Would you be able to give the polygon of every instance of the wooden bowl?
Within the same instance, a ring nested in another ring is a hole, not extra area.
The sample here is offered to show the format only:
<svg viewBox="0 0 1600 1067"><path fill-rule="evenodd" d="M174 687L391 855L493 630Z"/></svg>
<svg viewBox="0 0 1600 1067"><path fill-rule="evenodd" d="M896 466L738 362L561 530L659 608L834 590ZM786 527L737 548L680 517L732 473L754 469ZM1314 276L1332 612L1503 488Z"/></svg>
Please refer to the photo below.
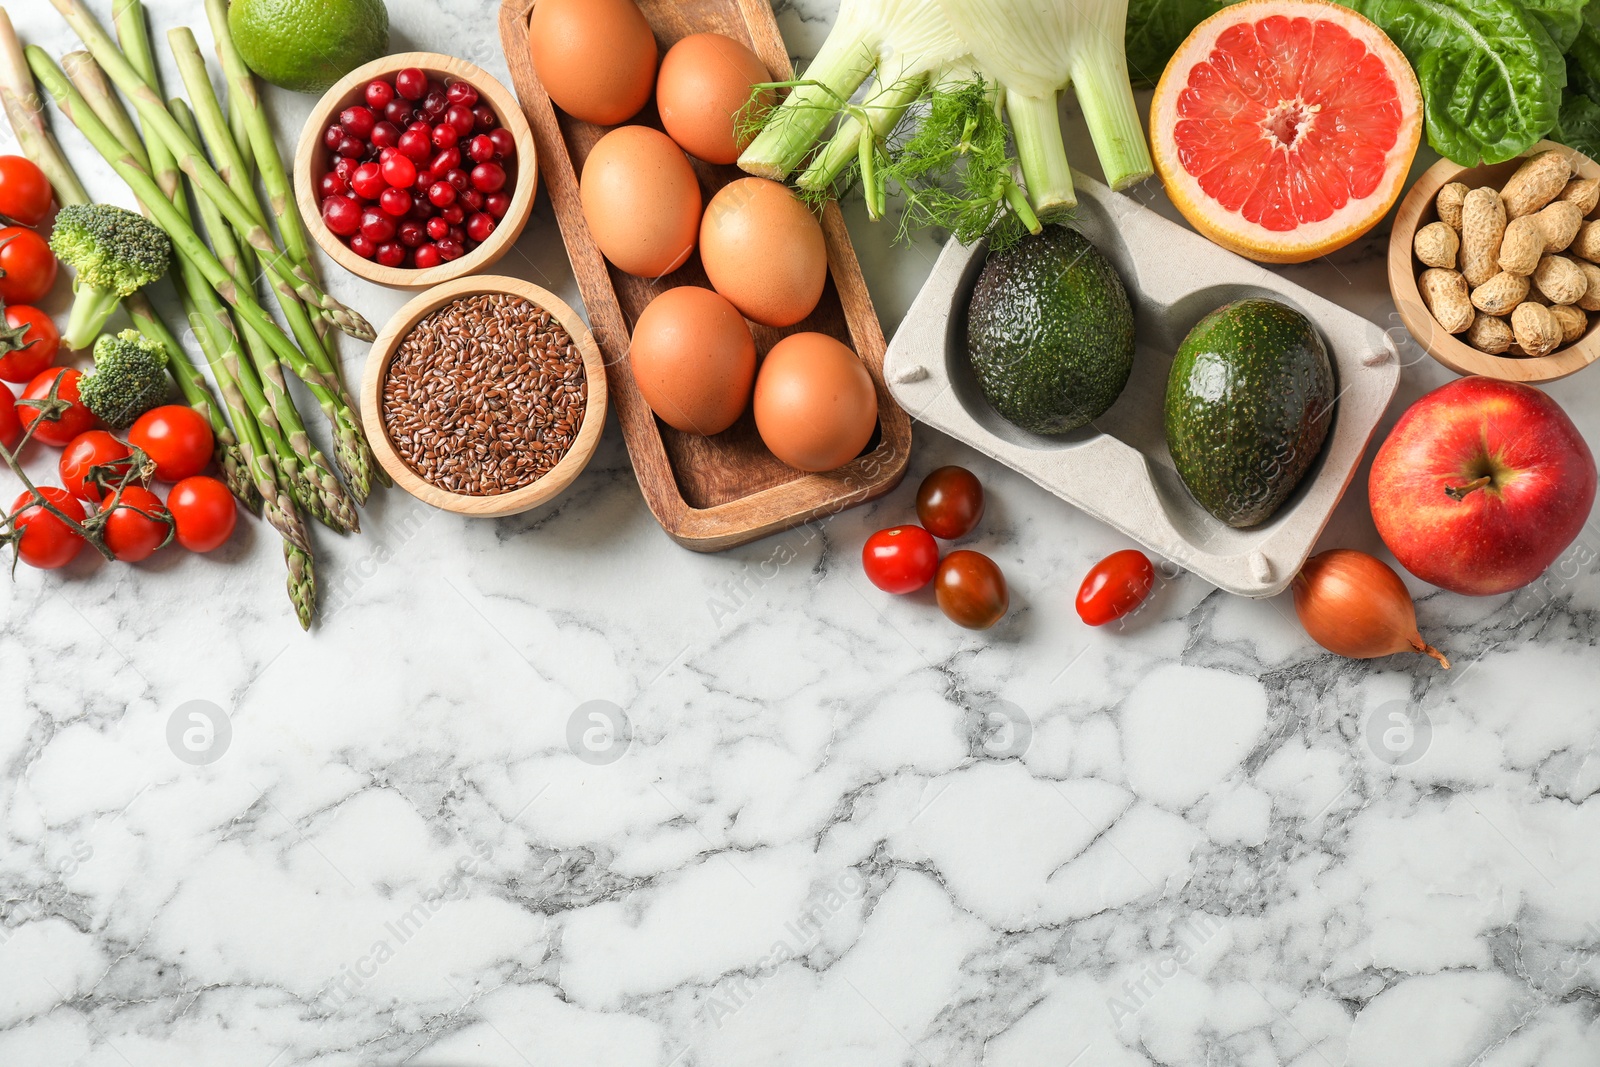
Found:
<svg viewBox="0 0 1600 1067"><path fill-rule="evenodd" d="M1531 383L1557 380L1579 371L1600 357L1600 316L1591 313L1589 329L1576 341L1544 357L1497 356L1482 352L1443 330L1424 305L1416 279L1424 268L1412 253L1416 230L1437 220L1436 197L1442 187L1457 180L1473 188L1488 186L1499 191L1528 155L1555 148L1569 154L1576 174L1585 179L1600 177L1600 165L1581 153L1549 141L1540 141L1523 156L1498 164L1467 168L1446 159L1432 166L1418 179L1400 205L1391 232L1388 261L1389 283L1393 300L1409 333L1433 358L1458 373Z"/></svg>
<svg viewBox="0 0 1600 1067"><path fill-rule="evenodd" d="M296 150L294 172L296 201L305 224L322 250L352 274L388 287L420 289L483 271L502 257L515 242L529 219L537 189L538 167L535 144L530 127L515 97L486 71L466 61L435 53L411 52L386 56L358 67L339 81L318 101L304 127ZM317 184L330 167L333 154L323 143L323 133L345 107L364 102L364 86L374 78L391 76L413 66L446 83L461 81L470 83L514 137L516 148L512 205L489 239L461 258L427 269L389 268L357 255L322 222Z"/></svg>
<svg viewBox="0 0 1600 1067"><path fill-rule="evenodd" d="M361 391L363 421L368 439L379 462L399 486L422 501L444 510L473 517L501 517L528 511L556 497L576 479L592 457L603 430L608 404L606 370L599 346L581 318L569 305L545 289L513 277L480 276L453 280L422 293L406 304L388 323L373 342ZM487 293L500 293L521 297L547 310L569 333L582 356L588 389L583 422L571 447L555 467L531 484L511 492L489 496L475 496L453 493L421 478L397 453L386 428L382 404L383 384L389 364L402 341L424 317L455 299Z"/></svg>

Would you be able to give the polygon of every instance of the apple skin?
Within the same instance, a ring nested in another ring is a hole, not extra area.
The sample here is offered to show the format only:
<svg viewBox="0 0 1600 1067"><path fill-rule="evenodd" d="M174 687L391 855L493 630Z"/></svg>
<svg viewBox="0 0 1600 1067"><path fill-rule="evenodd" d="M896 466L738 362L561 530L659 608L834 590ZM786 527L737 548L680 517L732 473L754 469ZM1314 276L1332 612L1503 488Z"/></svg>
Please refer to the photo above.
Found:
<svg viewBox="0 0 1600 1067"><path fill-rule="evenodd" d="M1588 518L1596 496L1596 465L1591 451L1566 413L1546 393L1524 384L1475 376L1459 379L1422 397L1406 411L1376 454L1369 482L1369 500L1378 533L1400 563L1417 578L1458 594L1484 596L1517 590L1536 580L1576 538ZM1462 488L1487 475L1491 483L1456 499L1445 490Z"/></svg>

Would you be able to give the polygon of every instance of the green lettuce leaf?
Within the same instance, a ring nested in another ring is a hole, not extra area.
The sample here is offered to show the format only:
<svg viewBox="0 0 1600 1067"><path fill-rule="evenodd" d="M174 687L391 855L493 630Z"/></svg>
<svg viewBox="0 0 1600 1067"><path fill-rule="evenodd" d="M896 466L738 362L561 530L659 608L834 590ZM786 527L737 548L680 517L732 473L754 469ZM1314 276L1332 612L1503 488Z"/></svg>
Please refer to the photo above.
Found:
<svg viewBox="0 0 1600 1067"><path fill-rule="evenodd" d="M1126 59L1131 81L1136 86L1154 86L1176 50L1199 23L1226 5L1230 0L1129 0L1125 40Z"/></svg>
<svg viewBox="0 0 1600 1067"><path fill-rule="evenodd" d="M1563 54L1538 18L1514 0L1348 0L1347 5L1375 22L1400 47L1415 68L1425 99L1425 120L1430 144L1443 155L1465 166L1510 160L1546 135L1556 125L1567 76Z"/></svg>
<svg viewBox="0 0 1600 1067"><path fill-rule="evenodd" d="M1559 125L1551 134L1551 138L1579 151L1593 159L1600 158L1600 105L1588 96L1580 93L1569 93L1561 108Z"/></svg>
<svg viewBox="0 0 1600 1067"><path fill-rule="evenodd" d="M1583 24L1588 0L1521 0L1521 5L1538 19L1559 51L1566 52L1576 39Z"/></svg>

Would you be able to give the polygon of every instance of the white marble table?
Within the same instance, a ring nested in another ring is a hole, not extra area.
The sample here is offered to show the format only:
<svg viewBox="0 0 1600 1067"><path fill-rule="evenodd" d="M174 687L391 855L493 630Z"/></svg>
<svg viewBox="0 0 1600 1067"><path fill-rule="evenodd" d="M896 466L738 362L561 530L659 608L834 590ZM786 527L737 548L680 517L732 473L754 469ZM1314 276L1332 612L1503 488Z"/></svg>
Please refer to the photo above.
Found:
<svg viewBox="0 0 1600 1067"><path fill-rule="evenodd" d="M558 505L516 520L472 523L430 512L393 491L374 500L359 539L318 538L325 622L307 637L290 620L276 540L254 522L212 559L172 553L140 569L81 563L66 573L0 582L0 1063L10 1067L274 1067L359 1064L668 1066L674 1064L1294 1065L1301 1067L1591 1067L1600 1062L1599 531L1592 525L1542 590L1476 602L1417 587L1422 630L1458 663L1447 676L1419 657L1355 664L1321 654L1300 632L1287 601L1241 601L1178 575L1127 633L1088 631L1070 606L1083 571L1125 541L1025 481L922 429L907 484L878 504L717 557L677 549L647 514L613 425L589 471ZM917 479L947 461L970 465L989 486L991 510L973 544L1002 563L1015 589L1011 617L982 637L956 630L925 600L889 600L866 584L856 556L867 532L908 518ZM455 51L505 77L491 8L482 0L393 3L394 45ZM1382 235L1286 276L1397 328L1381 276ZM887 330L893 330L931 261L932 244L895 249L856 213L851 220ZM576 298L548 205L542 202L507 269ZM1376 549L1360 474L1323 544ZM1593 442L1600 442L1600 372L1551 387ZM59 54L75 44L47 4L11 4L22 34ZM781 5L783 27L798 54L819 41L830 0ZM403 298L335 276L334 291L380 322ZM69 130L64 138L97 194L127 202L127 193ZM1410 347L1401 404L1448 378ZM193 0L160 0L156 28L191 22L210 43ZM197 710L218 726L209 750L190 754L179 735ZM310 101L276 93L269 102L287 141ZM1427 720L1396 753L1383 746L1391 712Z"/></svg>

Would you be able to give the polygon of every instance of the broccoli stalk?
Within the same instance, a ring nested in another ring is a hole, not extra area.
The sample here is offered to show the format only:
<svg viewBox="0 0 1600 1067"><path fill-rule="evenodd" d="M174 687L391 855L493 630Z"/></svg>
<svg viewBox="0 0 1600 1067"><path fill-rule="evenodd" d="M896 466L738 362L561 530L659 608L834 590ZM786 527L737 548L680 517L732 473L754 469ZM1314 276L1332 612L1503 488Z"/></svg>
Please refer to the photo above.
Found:
<svg viewBox="0 0 1600 1067"><path fill-rule="evenodd" d="M75 270L75 298L62 338L72 350L87 349L125 297L166 275L173 259L171 241L159 227L133 212L108 204L66 206L58 213L49 244L57 258Z"/></svg>
<svg viewBox="0 0 1600 1067"><path fill-rule="evenodd" d="M167 401L171 383L167 373L168 358L164 345L147 338L136 330L128 329L114 335L107 334L99 338L93 349L94 369L80 384L80 397L86 407L114 430L129 427L140 415Z"/></svg>

